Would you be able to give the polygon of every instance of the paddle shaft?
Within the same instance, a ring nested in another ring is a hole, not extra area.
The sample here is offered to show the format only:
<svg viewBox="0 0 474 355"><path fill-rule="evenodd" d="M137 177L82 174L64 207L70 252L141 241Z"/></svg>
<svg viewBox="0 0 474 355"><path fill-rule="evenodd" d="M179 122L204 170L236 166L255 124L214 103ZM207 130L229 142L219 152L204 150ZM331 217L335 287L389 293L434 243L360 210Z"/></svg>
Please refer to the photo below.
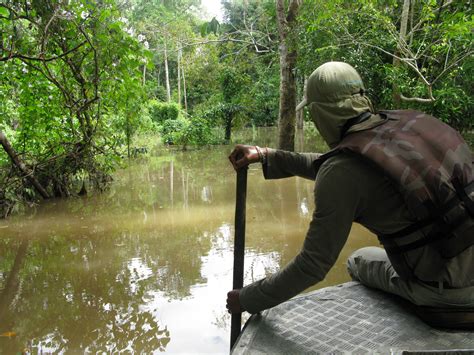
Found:
<svg viewBox="0 0 474 355"><path fill-rule="evenodd" d="M247 181L247 172L248 168L244 167L237 171L236 197L235 220L234 252L233 277L233 289L240 289L243 287L244 267L245 230L246 218L246 203ZM241 313L233 313L231 317L231 331L230 348L232 348L240 333L241 329Z"/></svg>

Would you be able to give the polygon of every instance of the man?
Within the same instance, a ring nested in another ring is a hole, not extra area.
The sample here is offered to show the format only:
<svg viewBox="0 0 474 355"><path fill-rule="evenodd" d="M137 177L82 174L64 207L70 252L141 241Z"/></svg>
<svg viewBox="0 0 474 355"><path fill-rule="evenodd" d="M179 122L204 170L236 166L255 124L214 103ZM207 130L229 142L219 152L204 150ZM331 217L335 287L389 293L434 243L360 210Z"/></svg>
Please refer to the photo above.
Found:
<svg viewBox="0 0 474 355"><path fill-rule="evenodd" d="M365 95L363 83L357 71L347 63L329 62L316 69L308 79L305 103L319 132L332 150L326 154L301 154L251 146L237 145L229 158L235 169L261 161L265 178L270 179L299 176L315 180L315 210L301 251L289 264L273 275L228 293L227 306L230 313L245 311L255 313L283 302L322 280L333 265L346 241L353 221L362 224L377 235L385 248L368 247L358 250L348 259L348 270L352 278L368 286L398 295L417 305L440 307L474 307L474 209L473 154L458 133L438 120L417 111L383 111L375 114L369 99Z"/></svg>

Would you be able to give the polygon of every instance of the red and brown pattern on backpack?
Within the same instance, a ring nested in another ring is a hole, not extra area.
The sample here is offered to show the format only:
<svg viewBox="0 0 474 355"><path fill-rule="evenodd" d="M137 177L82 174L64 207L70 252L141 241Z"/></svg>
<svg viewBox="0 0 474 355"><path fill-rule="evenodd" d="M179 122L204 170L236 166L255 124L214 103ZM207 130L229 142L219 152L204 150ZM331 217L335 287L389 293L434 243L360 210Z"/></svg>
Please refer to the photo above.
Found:
<svg viewBox="0 0 474 355"><path fill-rule="evenodd" d="M433 117L424 113L412 110L381 111L380 114L387 118L383 124L367 130L350 133L344 137L337 147L325 155L329 157L340 152L349 151L357 154L376 164L396 185L404 197L407 207L418 221L429 220L446 221L442 227L446 229L446 238L453 238L447 243L439 243L446 257L453 257L474 243L474 218L473 214L474 186L473 155L469 147L458 132L448 125ZM323 155L317 166L327 158ZM423 243L417 243L412 246L421 247ZM433 223L432 230L440 227ZM430 235L437 231L432 231Z"/></svg>
<svg viewBox="0 0 474 355"><path fill-rule="evenodd" d="M387 117L386 123L372 129L347 135L336 149L344 150L348 149L361 155L376 163L380 167L395 181L400 188L411 211L419 218L425 218L427 212L422 204L428 199L432 201L435 206L441 206L452 197L455 192L451 182L453 178L458 178L464 187L473 181L473 156L468 146L459 133L448 125L433 117L421 112L410 110L399 111L385 111L379 112Z"/></svg>

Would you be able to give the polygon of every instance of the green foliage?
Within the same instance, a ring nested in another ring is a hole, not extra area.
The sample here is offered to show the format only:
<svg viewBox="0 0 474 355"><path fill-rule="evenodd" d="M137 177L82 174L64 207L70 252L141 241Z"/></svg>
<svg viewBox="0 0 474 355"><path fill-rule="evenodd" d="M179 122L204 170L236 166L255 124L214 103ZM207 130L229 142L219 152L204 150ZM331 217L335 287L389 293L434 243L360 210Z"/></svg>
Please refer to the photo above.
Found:
<svg viewBox="0 0 474 355"><path fill-rule="evenodd" d="M210 122L202 118L198 117L192 117L189 121L181 139L181 143L185 148L187 145L191 145L198 146L216 144L220 143L216 135Z"/></svg>
<svg viewBox="0 0 474 355"><path fill-rule="evenodd" d="M161 135L162 143L170 145L179 144L181 143L181 139L183 135L185 130L189 123L184 119L168 119L163 122L159 129Z"/></svg>
<svg viewBox="0 0 474 355"><path fill-rule="evenodd" d="M474 121L472 118L472 111L474 107L474 95L468 93L461 87L454 86L449 83L445 82L444 85L439 87L434 93L437 99L433 105L433 112L444 121L461 131L469 131L474 129Z"/></svg>
<svg viewBox="0 0 474 355"><path fill-rule="evenodd" d="M180 109L178 104L174 103L169 103L159 102L155 100L151 100L149 103L149 110L151 118L156 124L161 125L166 121L171 120L177 120L180 114Z"/></svg>
<svg viewBox="0 0 474 355"><path fill-rule="evenodd" d="M277 122L279 104L279 64L275 4L273 0L251 1L223 1L225 19L220 23L215 19L205 23L189 10L200 4L197 0L159 1L134 0L117 6L116 0L66 2L53 0L25 2L3 0L0 7L0 127L27 166L32 168L51 195L66 196L77 193L78 180L90 186L103 187L125 151L129 152L137 135L159 131L165 143L185 146L213 144L230 140L232 130L245 126L271 126ZM305 78L318 66L328 60L342 60L354 65L361 74L376 108L414 108L428 112L464 131L472 130L473 92L472 78L474 74L472 28L474 24L470 2L466 0L452 2L440 9L441 1L423 0L412 5L407 37L400 42L401 0L365 0L356 2L307 0L301 6L298 31L291 37L298 52L297 79L301 88ZM14 183L11 177L16 176L6 152L0 150L0 195L21 196L27 201L35 200L34 191L21 179ZM433 103L396 101L397 92L409 98L426 98L432 95L436 99Z"/></svg>
<svg viewBox="0 0 474 355"><path fill-rule="evenodd" d="M224 66L220 73L220 78L222 91L223 101L229 103L235 101L239 93L242 88L242 85L244 80L239 74L235 68L231 66Z"/></svg>
<svg viewBox="0 0 474 355"><path fill-rule="evenodd" d="M67 196L77 194L83 181L90 189L104 187L110 180L109 176L117 164L118 151L125 140L129 147L133 134L139 130L142 122L139 118L143 101L145 97L141 80L141 68L149 55L141 44L127 32L114 0L105 0L96 4L86 0L71 2L60 2L48 0L28 2L4 1L0 6L2 13L0 21L1 40L0 53L0 127L23 162L29 167L34 167L35 176L50 196ZM4 196L13 196L11 199L36 200L35 192L25 179L10 179L19 173L10 169L9 160L3 150L0 156L0 206Z"/></svg>
<svg viewBox="0 0 474 355"><path fill-rule="evenodd" d="M256 126L270 126L275 125L278 117L279 101L279 68L275 66L270 68L259 66L256 68L258 80L252 83L243 103L246 108L252 124Z"/></svg>
<svg viewBox="0 0 474 355"><path fill-rule="evenodd" d="M440 8L446 2L432 1L418 1L411 7L408 19L406 39L400 40L400 21L403 7L399 1L364 0L359 2L311 0L303 3L298 37L299 55L299 68L307 76L319 65L330 60L346 61L356 67L364 79L369 95L378 108L415 108L432 114L460 129L470 129L472 125L470 118L472 110L472 85L473 49L472 32L473 20L469 1L461 0ZM430 103L419 99L429 99L432 95L435 100Z"/></svg>
<svg viewBox="0 0 474 355"><path fill-rule="evenodd" d="M194 48L191 49L183 59L185 66L187 89L187 97L188 109L192 115L195 108L201 104L205 103L220 92L219 73L220 66L219 59L219 51L217 46L213 45L199 47L199 51ZM216 39L213 35L209 36L209 40L214 40Z"/></svg>
<svg viewBox="0 0 474 355"><path fill-rule="evenodd" d="M207 35L212 33L215 35L217 35L220 29L220 24L218 20L214 17L211 21L207 22L204 22L200 27L200 33L203 37Z"/></svg>
<svg viewBox="0 0 474 355"><path fill-rule="evenodd" d="M216 135L212 125L207 119L195 116L188 119L181 118L174 120L165 120L159 130L161 135L162 143L170 145L181 145L184 149L188 146L200 146L204 145L217 144L220 142Z"/></svg>
<svg viewBox="0 0 474 355"><path fill-rule="evenodd" d="M276 55L277 46L274 34L276 30L274 19L274 1L263 1L246 3L239 1L224 1L223 5L226 12L226 21L220 24L219 31L219 38L211 31L206 31L207 40L212 42L221 39L221 44L201 46L191 53L194 57L193 65L186 71L188 87L188 106L191 115L203 117L210 122L223 128L228 139L230 139L230 130L234 127L239 127L249 123L261 125L273 125L277 118L279 87L279 78L278 59Z"/></svg>
<svg viewBox="0 0 474 355"><path fill-rule="evenodd" d="M197 6L198 0L187 0L166 2L142 0L138 0L128 4L130 7L125 15L130 21L129 28L136 32L138 38L142 40L142 43L152 49L152 55L147 62L153 65L148 66L143 76L147 90L148 97L161 101L166 101L168 97L166 81L170 84L169 93L171 98L178 85L178 61L182 62L180 69L184 68L187 64L188 51L192 55L194 48L190 47L180 51L184 43L192 43L199 32L196 16L189 11L191 6ZM165 68L167 63L168 72Z"/></svg>

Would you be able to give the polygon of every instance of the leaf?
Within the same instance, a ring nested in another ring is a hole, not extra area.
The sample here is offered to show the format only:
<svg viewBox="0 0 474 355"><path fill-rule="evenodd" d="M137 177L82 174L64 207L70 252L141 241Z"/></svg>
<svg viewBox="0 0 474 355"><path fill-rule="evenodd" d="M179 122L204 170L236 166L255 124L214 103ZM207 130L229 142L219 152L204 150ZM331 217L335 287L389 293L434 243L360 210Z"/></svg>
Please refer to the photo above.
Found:
<svg viewBox="0 0 474 355"><path fill-rule="evenodd" d="M9 17L9 15L10 15L8 10L5 8L0 6L0 16Z"/></svg>
<svg viewBox="0 0 474 355"><path fill-rule="evenodd" d="M109 18L110 16L111 18L111 11L108 9L105 10L100 14L99 19L102 23L103 22Z"/></svg>

